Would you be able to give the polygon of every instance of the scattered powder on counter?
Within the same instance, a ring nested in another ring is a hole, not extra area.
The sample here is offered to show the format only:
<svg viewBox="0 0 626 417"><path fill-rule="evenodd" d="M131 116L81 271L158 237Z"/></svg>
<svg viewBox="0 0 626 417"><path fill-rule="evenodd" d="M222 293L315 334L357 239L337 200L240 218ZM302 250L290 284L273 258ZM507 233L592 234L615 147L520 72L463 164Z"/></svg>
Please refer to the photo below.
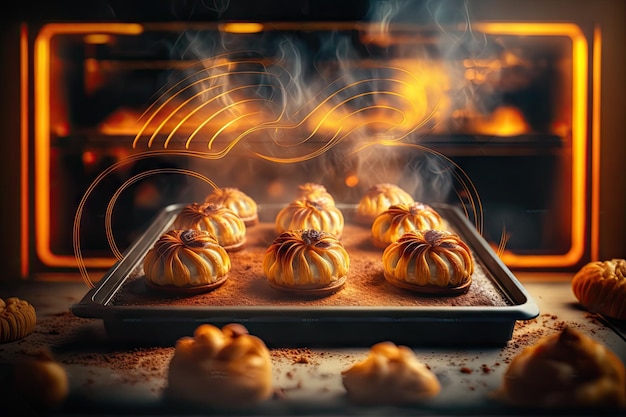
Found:
<svg viewBox="0 0 626 417"><path fill-rule="evenodd" d="M317 364L320 362L315 359L315 354L308 348L275 348L270 350L270 353L273 360L281 360L279 359L287 360L294 364Z"/></svg>

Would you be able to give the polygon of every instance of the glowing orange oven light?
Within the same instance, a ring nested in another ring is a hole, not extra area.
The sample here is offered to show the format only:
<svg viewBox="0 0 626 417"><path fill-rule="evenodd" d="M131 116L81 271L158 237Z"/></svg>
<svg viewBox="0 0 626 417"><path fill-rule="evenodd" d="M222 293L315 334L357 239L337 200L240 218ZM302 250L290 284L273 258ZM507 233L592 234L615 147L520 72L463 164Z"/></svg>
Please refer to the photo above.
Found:
<svg viewBox="0 0 626 417"><path fill-rule="evenodd" d="M530 256L504 253L503 260L510 266L552 267L573 265L581 258L584 248L585 210L587 105L588 44L579 27L573 24L527 24L506 22L502 23L476 23L475 28L489 34L523 36L563 36L572 39L572 163L573 177L572 184L571 249L564 255L542 255ZM45 24L36 39L34 47L35 111L35 198L38 203L33 205L35 212L36 252L46 266L70 266L76 263L74 256L61 256L52 252L50 238L50 145L51 122L49 105L50 99L51 42L54 36L68 34L140 34L144 27L136 24L96 23ZM338 111L327 111L328 103L322 103L309 121L318 129L330 127L334 130L336 122L342 124L355 115ZM249 22L221 24L220 31L235 33L253 33L263 30L263 25ZM85 267L109 267L116 260L111 258L85 258ZM409 120L428 118L424 108L414 108L413 113L403 115ZM270 196L283 195L284 190L281 184L273 183L268 191ZM345 179L346 186L358 185L358 177L351 175ZM413 98L417 93L411 89L395 94L407 98ZM504 131L510 131L511 127L507 123L500 125L500 135ZM377 110L386 115L390 109L386 106L379 106ZM405 123L401 123L397 127L403 130ZM470 61L467 65L479 65ZM100 42L96 37L92 42Z"/></svg>
<svg viewBox="0 0 626 417"><path fill-rule="evenodd" d="M256 22L230 22L228 23L221 24L217 27L221 32L230 33L247 34L258 33L264 31L264 25L260 23Z"/></svg>
<svg viewBox="0 0 626 417"><path fill-rule="evenodd" d="M345 180L346 187L347 186L351 188L356 187L359 183L359 179L357 175L354 174L348 175Z"/></svg>

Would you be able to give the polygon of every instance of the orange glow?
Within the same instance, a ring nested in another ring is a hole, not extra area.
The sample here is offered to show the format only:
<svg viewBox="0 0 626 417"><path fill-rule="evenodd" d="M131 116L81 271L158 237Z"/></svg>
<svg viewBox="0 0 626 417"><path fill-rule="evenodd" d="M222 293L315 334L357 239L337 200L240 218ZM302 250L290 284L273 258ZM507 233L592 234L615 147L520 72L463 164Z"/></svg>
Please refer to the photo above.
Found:
<svg viewBox="0 0 626 417"><path fill-rule="evenodd" d="M600 190L600 164L601 112L601 74L602 34L600 29L597 26L594 30L593 57L593 96L592 109L593 115L592 134L592 164L591 179L592 185L591 190L591 229L590 233L591 237L591 261L599 260L599 249L600 241L599 236Z"/></svg>
<svg viewBox="0 0 626 417"><path fill-rule="evenodd" d="M445 75L434 63L428 68L418 68L419 79L412 78L412 64L392 62L388 69L397 69L393 78L373 81L386 81L390 86L389 91L379 91L372 97L374 105L356 110L350 110L350 100L357 100L370 93L357 92L338 104L327 101L321 102L301 123L308 123L314 135L319 130L335 138L365 125L376 133L389 133L389 137L397 138L410 133L430 120L443 103L435 101L444 96L443 91L448 85ZM589 54L587 40L577 25L563 23L477 23L475 28L488 34L524 36L563 36L572 40L572 185L571 246L566 254L558 255L519 255L503 250L502 259L510 267L553 267L574 265L581 259L584 249L586 206L587 99L588 95L587 82ZM50 125L50 43L55 36L65 34L97 34L105 37L112 33L132 35L142 33L142 26L137 24L91 23L46 24L36 38L34 47L35 117L34 147L35 165L34 179L35 187L35 230L37 255L45 265L65 267L77 265L75 256L61 256L52 252L50 238L50 131L63 128ZM599 115L600 34L598 30L594 38L594 89L592 138L594 151L592 179L596 183L599 173ZM483 125L484 133L493 128L498 136L515 135L526 131L525 121L516 118L514 112L509 111L500 114L494 113L489 125ZM219 30L234 33L252 33L264 30L263 25L253 23L221 24ZM595 190L592 196L592 252L597 256L598 219L596 215L599 203L599 195ZM28 190L22 186L22 242L28 242ZM108 268L114 263L115 258L84 258L85 267ZM465 62L469 79L480 80L481 74L471 68L476 65L483 66L495 65L495 61L485 62ZM269 187L268 196L279 197L285 195L284 185L274 181ZM241 117L252 115L247 106L254 104L237 100L231 110L241 110ZM135 126L138 117L122 114L122 127ZM27 116L23 116L22 147L28 147ZM28 158L22 161L22 184L28 184ZM186 120L174 120L169 118L159 123L159 129L172 121L178 129ZM358 177L351 175L345 179L346 186L353 187L359 183ZM22 114L27 114L27 80L22 99ZM28 248L22 254L22 271L28 271ZM113 133L120 125L105 126L103 132ZM27 77L28 65L22 61L23 77ZM190 139L203 125L198 125ZM261 125L250 120L249 124ZM350 83L346 89L356 86Z"/></svg>
<svg viewBox="0 0 626 417"><path fill-rule="evenodd" d="M111 35L107 34L97 33L93 33L95 34L87 34L84 38L84 42L88 44L103 44L110 43L112 39Z"/></svg>
<svg viewBox="0 0 626 417"><path fill-rule="evenodd" d="M94 163L96 160L96 156L94 152L92 151L85 151L82 156L82 160L85 165L89 165Z"/></svg>
<svg viewBox="0 0 626 417"><path fill-rule="evenodd" d="M346 186L351 187L356 187L359 183L359 179L356 175L352 174L353 175L349 175L345 180L345 182Z"/></svg>
<svg viewBox="0 0 626 417"><path fill-rule="evenodd" d="M29 273L29 195L29 177L28 156L29 148L28 141L29 137L28 110L29 106L28 81L28 32L27 27L24 23L20 29L20 148L20 205L21 203L20 224L21 233L20 242L20 271L23 278L27 277Z"/></svg>
<svg viewBox="0 0 626 417"><path fill-rule="evenodd" d="M233 22L229 23L220 24L218 27L221 32L234 33L245 34L258 33L264 30L263 24L254 22Z"/></svg>
<svg viewBox="0 0 626 417"><path fill-rule="evenodd" d="M503 254L502 259L509 267L562 267L575 265L581 258L584 252L585 222L586 209L585 205L586 185L586 158L587 104L588 90L587 86L588 66L588 44L586 38L577 25L569 23L522 23L494 22L476 24L475 28L488 34L493 34L523 36L564 36L570 38L572 42L572 178L571 186L572 200L572 212L570 229L571 245L567 253L560 255L518 255L508 252Z"/></svg>
<svg viewBox="0 0 626 417"><path fill-rule="evenodd" d="M284 186L281 182L277 181L273 181L268 187L267 191L268 195L272 196L273 197L279 197L285 194L285 190Z"/></svg>
<svg viewBox="0 0 626 417"><path fill-rule="evenodd" d="M36 252L42 263L48 266L59 267L76 266L76 256L68 256L58 255L52 252L50 246L50 185L49 180L50 166L50 44L53 37L62 34L77 34L104 33L134 35L143 32L143 27L138 24L116 23L54 23L43 26L35 41L34 48L34 87L36 92L34 105L35 117L34 145L35 149L35 218ZM89 258L84 260L87 267L106 268L111 266L116 259L110 258Z"/></svg>
<svg viewBox="0 0 626 417"><path fill-rule="evenodd" d="M486 117L478 118L472 122L472 127L475 133L488 135L503 136L511 136L520 135L528 132L529 130L526 120L520 110L514 107L508 106L500 106L493 113Z"/></svg>
<svg viewBox="0 0 626 417"><path fill-rule="evenodd" d="M389 62L380 69L388 75L385 77L359 80L342 85L343 80L337 80L337 89L319 103L315 107L307 119L307 123L313 134L320 132L326 134L346 133L366 127L369 133L381 134L387 137L401 138L423 126L432 119L437 110L441 109L444 90L449 84L446 74L435 62L421 62L416 59L398 59ZM363 87L372 82L378 83L383 87L377 91L362 91ZM365 100L371 103L366 106L354 106L361 100Z"/></svg>

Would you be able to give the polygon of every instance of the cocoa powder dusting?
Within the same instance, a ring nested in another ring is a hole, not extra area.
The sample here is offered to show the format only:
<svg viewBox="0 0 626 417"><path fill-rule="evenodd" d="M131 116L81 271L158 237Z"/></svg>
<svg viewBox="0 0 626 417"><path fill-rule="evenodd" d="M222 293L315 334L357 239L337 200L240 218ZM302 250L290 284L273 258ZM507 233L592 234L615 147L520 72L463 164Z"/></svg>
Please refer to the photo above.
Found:
<svg viewBox="0 0 626 417"><path fill-rule="evenodd" d="M472 284L467 294L445 297L421 297L410 291L398 288L386 282L383 275L382 250L374 247L371 241L371 232L369 228L349 223L345 225L341 241L350 255L350 266L346 283L342 290L329 296L317 298L304 298L279 292L269 286L263 272L262 262L267 249L272 243L276 236L273 223L262 222L246 230L246 246L241 250L230 254L232 268L229 273L229 278L224 285L210 292L188 297L157 293L146 287L140 266L131 274L122 288L116 295L115 305L168 306L304 306L497 306L507 306L508 301L487 276L481 265L477 264L472 279Z"/></svg>

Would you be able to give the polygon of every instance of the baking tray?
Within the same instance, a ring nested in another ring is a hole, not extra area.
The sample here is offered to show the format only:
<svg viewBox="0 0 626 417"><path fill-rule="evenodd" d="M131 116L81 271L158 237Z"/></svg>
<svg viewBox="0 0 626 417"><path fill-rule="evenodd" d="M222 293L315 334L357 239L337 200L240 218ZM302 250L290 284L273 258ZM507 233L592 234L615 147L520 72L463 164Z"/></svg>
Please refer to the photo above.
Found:
<svg viewBox="0 0 626 417"><path fill-rule="evenodd" d="M109 338L120 341L171 345L180 337L191 335L200 324L209 323L220 327L228 323L237 322L246 326L251 333L261 337L269 347L319 347L368 346L384 340L411 346L480 346L505 345L511 338L516 321L533 319L539 315L538 306L513 274L503 263L458 207L445 204L431 204L447 222L448 228L458 234L471 248L476 267L468 295L449 297L425 297L393 286L385 281L382 275L382 262L376 261L383 252L369 243L369 229L351 222L356 206L338 204L347 220L342 241L351 255L351 270L359 266L360 259L352 257L351 250L365 251L372 260L359 267L372 273L362 293L349 286L351 276L349 271L347 288L321 300L280 295L267 284L262 275L261 260L264 250L274 237L273 220L281 205L259 205L260 224L248 228L246 248L231 255L232 268L226 285L206 294L172 298L152 291L144 285L141 265L145 255L159 237L170 228L177 214L187 204L174 204L162 210L143 234L124 252L123 256L83 298L80 302L71 306L72 313L78 317L102 319ZM244 297L231 291L246 280L252 282L245 291L252 291L264 301L243 303ZM367 294L384 293L383 301L370 301ZM259 259L248 265L251 256ZM248 260L246 265L240 265L246 255ZM477 303L472 297L484 299Z"/></svg>

